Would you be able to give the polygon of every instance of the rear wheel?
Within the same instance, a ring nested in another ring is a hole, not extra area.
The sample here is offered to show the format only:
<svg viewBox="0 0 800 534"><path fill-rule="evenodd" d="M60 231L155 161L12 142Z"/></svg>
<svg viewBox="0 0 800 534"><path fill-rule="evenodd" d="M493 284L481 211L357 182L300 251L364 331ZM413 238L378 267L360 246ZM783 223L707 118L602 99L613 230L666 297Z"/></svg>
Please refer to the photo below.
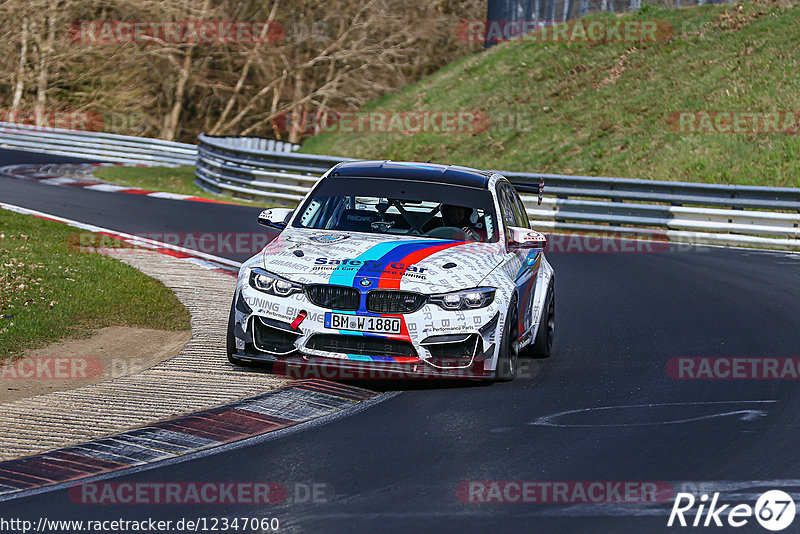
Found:
<svg viewBox="0 0 800 534"><path fill-rule="evenodd" d="M528 352L532 358L550 358L554 335L555 301L553 282L548 287L548 288L543 311L536 337Z"/></svg>
<svg viewBox="0 0 800 534"><path fill-rule="evenodd" d="M508 381L513 380L516 375L518 364L518 333L519 329L516 297L511 302L507 314L502 336L500 352L495 375L497 380L502 381Z"/></svg>

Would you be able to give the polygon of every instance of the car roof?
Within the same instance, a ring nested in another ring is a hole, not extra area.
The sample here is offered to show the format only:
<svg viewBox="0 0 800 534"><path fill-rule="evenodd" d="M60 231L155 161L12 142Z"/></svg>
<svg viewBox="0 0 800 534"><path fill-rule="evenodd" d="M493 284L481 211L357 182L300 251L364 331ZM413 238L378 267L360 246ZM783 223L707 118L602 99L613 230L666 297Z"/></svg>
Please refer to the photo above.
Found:
<svg viewBox="0 0 800 534"><path fill-rule="evenodd" d="M394 178L415 181L426 181L486 189L490 178L494 173L462 166L414 162L399 162L387 160L385 161L357 161L340 163L328 177L334 179L338 176L345 177L363 177Z"/></svg>

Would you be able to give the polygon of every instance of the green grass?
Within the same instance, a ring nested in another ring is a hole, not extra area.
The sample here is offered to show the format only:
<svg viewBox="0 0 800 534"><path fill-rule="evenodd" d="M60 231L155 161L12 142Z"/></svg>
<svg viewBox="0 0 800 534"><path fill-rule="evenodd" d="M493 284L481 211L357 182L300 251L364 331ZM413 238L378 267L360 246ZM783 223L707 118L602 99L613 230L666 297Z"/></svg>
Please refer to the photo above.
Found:
<svg viewBox="0 0 800 534"><path fill-rule="evenodd" d="M225 194L219 195L207 192L194 184L195 176L195 166L168 167L164 166L138 167L108 166L95 168L94 175L99 179L119 185L154 191L176 193L251 206L266 206L275 205L262 201L254 201Z"/></svg>
<svg viewBox="0 0 800 534"><path fill-rule="evenodd" d="M650 5L622 19L667 21L674 29L673 38L653 43L566 43L508 42L453 63L417 83L368 104L363 110L406 111L410 110L481 111L494 118L509 116L519 119L512 128L494 123L486 132L457 134L324 133L305 141L302 152L357 157L454 163L493 169L721 183L800 186L800 136L796 134L678 133L670 125L670 115L682 111L725 111L766 112L799 110L800 85L797 29L800 25L800 6L787 7L764 1L667 10ZM613 14L599 14L590 18L614 18Z"/></svg>
<svg viewBox="0 0 800 534"><path fill-rule="evenodd" d="M77 230L66 225L0 209L0 359L21 354L26 350L65 338L87 337L93 329L109 326L127 326L176 331L190 329L190 314L172 292L160 282L115 259L96 253L80 251L78 244L89 241L85 233L82 241Z"/></svg>

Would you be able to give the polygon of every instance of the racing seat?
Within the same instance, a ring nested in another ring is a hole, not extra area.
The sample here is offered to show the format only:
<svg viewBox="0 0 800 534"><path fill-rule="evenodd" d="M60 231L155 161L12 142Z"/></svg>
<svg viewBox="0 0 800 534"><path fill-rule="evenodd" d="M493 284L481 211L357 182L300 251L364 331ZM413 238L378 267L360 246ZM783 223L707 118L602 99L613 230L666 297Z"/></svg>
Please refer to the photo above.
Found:
<svg viewBox="0 0 800 534"><path fill-rule="evenodd" d="M343 231L364 232L371 232L371 223L379 220L379 214L364 210L346 209L342 213L338 229Z"/></svg>

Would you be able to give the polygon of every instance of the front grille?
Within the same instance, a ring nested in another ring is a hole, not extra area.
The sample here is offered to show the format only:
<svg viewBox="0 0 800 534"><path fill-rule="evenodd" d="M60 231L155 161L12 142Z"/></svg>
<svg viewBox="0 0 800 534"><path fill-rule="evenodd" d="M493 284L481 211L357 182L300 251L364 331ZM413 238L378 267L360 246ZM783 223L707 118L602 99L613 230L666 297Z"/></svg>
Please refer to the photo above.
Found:
<svg viewBox="0 0 800 534"><path fill-rule="evenodd" d="M359 309L360 295L359 291L355 288L344 286L315 284L306 287L306 295L309 300L316 305L324 308L353 311Z"/></svg>
<svg viewBox="0 0 800 534"><path fill-rule="evenodd" d="M417 357L416 351L410 342L401 340L368 336L362 336L331 334L316 334L311 337L306 346L310 349L336 353L361 355L368 356Z"/></svg>
<svg viewBox="0 0 800 534"><path fill-rule="evenodd" d="M370 312L379 313L413 313L422 307L426 303L426 298L423 294L403 291L391 291L373 290L368 293L367 300L367 308Z"/></svg>
<svg viewBox="0 0 800 534"><path fill-rule="evenodd" d="M265 318L258 317L253 319L253 336L254 346L260 351L276 355L281 355L291 353L295 348L294 344L301 332L293 333L287 330L291 329L290 325L281 323L274 321L275 325L265 324Z"/></svg>

